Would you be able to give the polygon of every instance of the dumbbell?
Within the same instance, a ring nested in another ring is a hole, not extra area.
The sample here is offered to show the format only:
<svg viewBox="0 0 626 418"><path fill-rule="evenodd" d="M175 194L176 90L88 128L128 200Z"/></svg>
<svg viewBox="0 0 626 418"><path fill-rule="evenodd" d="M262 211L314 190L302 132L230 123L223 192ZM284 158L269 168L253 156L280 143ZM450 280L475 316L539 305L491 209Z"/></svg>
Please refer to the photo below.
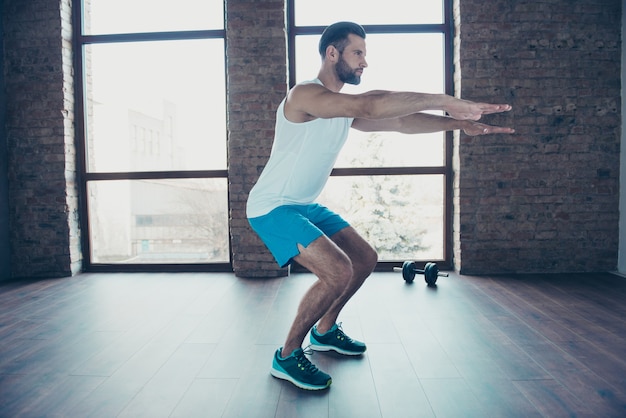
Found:
<svg viewBox="0 0 626 418"><path fill-rule="evenodd" d="M439 277L448 277L448 274L440 272L436 263L432 262L429 262L425 264L424 270L418 269L416 267L416 263L412 261L405 261L402 267L394 267L393 270L396 271L401 271L404 279L407 283L412 283L416 274L423 274L426 282L429 286L434 285Z"/></svg>

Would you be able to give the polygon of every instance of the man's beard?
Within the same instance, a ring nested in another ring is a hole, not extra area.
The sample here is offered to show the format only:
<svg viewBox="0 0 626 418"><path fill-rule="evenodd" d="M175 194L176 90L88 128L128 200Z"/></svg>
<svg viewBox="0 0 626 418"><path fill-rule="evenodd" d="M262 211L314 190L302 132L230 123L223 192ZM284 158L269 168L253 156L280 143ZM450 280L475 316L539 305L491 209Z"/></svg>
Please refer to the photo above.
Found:
<svg viewBox="0 0 626 418"><path fill-rule="evenodd" d="M359 85L361 81L360 75L357 75L356 72L358 70L353 70L345 61L340 55L340 58L336 65L336 71L339 79L344 83L355 85Z"/></svg>

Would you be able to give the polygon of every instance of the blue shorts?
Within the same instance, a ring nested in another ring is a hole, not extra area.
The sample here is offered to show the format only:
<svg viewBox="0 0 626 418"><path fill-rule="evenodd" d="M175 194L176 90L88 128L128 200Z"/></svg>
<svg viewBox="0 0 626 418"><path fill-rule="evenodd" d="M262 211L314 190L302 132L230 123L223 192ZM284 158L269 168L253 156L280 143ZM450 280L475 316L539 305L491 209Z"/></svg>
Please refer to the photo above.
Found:
<svg viewBox="0 0 626 418"><path fill-rule="evenodd" d="M291 263L292 258L300 254L297 243L306 247L313 241L323 235L330 237L342 229L351 226L344 219L324 206L317 204L308 205L286 205L276 208L266 215L248 219L251 226L268 248L281 268Z"/></svg>

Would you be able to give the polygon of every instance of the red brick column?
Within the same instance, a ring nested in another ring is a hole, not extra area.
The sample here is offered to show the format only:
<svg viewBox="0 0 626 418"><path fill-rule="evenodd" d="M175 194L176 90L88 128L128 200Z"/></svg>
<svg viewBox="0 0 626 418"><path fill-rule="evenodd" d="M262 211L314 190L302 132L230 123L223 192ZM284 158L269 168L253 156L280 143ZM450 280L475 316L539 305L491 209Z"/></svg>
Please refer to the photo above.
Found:
<svg viewBox="0 0 626 418"><path fill-rule="evenodd" d="M231 244L233 255L233 267L236 274L242 277L274 277L287 275L287 269L280 269L266 248L249 226L245 211L247 196L257 179L269 156L273 140L276 108L287 92L286 44L284 0L266 0L262 1L246 0L227 0L226 6L227 76L227 93L229 176Z"/></svg>
<svg viewBox="0 0 626 418"><path fill-rule="evenodd" d="M4 0L3 6L6 106L6 129L8 158L9 206L12 276L16 278L68 276L80 270L81 260L77 205L76 173L73 118L74 111L71 31L71 1L65 0L54 3L47 0L35 0L26 2L19 0Z"/></svg>

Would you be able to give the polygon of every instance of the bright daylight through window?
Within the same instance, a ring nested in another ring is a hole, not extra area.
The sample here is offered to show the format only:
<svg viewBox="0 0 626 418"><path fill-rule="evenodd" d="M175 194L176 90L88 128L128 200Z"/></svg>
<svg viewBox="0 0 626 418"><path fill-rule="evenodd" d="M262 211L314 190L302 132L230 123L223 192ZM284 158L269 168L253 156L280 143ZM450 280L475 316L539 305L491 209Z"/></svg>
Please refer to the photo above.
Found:
<svg viewBox="0 0 626 418"><path fill-rule="evenodd" d="M445 260L446 223L447 163L446 133L411 135L391 133L366 133L352 130L336 166L342 174L331 177L320 199L322 203L344 215L377 250L381 261L416 260ZM443 0L436 1L392 0L370 4L366 7L359 1L320 1L294 0L293 8L295 27L295 66L296 82L315 78L320 62L317 46L319 35L318 27L322 28L335 21L350 20L364 25L368 33L366 38L368 63L359 86L345 85L343 92L356 93L372 90L406 90L430 93L446 93L446 53L450 32L446 23ZM350 169L360 169L359 175L351 175Z"/></svg>
<svg viewBox="0 0 626 418"><path fill-rule="evenodd" d="M80 3L81 29L75 34L79 46L77 76L80 81L78 104L83 113L78 125L83 145L81 187L84 214L88 214L83 230L88 232L86 261L90 266L186 264L227 265L229 260L226 133L224 0L84 0ZM378 249L381 261L416 260L445 260L449 218L450 156L449 137L441 133L411 136L388 133L365 134L353 131L338 161L336 170L319 200L344 215ZM353 0L286 0L289 26L287 36L294 52L288 59L293 82L315 78L319 65L317 44L322 28L338 20L353 20L367 28L368 64L360 86L346 86L345 91L354 93L372 89L409 90L436 93L450 93L451 0L389 0L367 4Z"/></svg>
<svg viewBox="0 0 626 418"><path fill-rule="evenodd" d="M83 0L81 50L85 147L84 166L86 182L83 192L87 197L90 262L94 264L169 264L228 263L229 257L227 186L223 0Z"/></svg>

